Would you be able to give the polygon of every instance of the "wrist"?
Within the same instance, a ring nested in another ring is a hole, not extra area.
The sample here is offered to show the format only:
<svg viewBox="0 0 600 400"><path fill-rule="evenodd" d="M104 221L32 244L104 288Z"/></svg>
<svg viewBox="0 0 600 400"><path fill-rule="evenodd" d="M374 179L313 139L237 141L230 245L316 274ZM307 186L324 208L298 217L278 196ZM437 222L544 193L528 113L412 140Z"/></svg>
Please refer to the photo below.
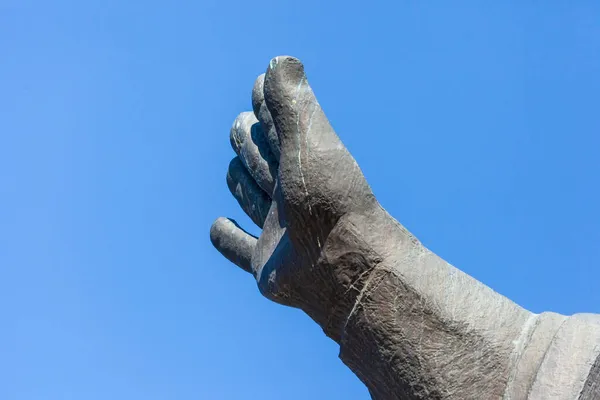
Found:
<svg viewBox="0 0 600 400"><path fill-rule="evenodd" d="M491 398L502 397L513 369L518 361L523 342L529 331L528 323L533 315L503 296L452 266L427 249L391 216L383 211L384 218L379 218L376 232L373 227L363 230L369 249L379 257L364 282L344 323L340 340L340 357L372 391L375 397L394 398L446 398L450 392L457 398L477 398L482 393Z"/></svg>

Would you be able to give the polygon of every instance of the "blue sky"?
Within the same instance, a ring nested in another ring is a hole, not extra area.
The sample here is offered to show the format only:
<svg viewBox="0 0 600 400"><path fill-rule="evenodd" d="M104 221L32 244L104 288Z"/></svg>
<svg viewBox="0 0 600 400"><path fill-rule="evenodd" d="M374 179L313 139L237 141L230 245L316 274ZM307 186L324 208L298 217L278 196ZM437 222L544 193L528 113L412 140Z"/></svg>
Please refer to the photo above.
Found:
<svg viewBox="0 0 600 400"><path fill-rule="evenodd" d="M319 1L52 1L0 1L0 205L0 398L9 400L130 399L367 399L366 389L337 358L337 347L301 312L270 303L260 296L251 277L219 256L207 237L213 219L227 215L257 233L227 190L224 177L230 159L229 128L238 113L250 109L251 85L275 55L290 54L303 59L314 90L339 135L358 161L383 206L437 254L532 311L600 312L600 156L600 2L497 2Z"/></svg>

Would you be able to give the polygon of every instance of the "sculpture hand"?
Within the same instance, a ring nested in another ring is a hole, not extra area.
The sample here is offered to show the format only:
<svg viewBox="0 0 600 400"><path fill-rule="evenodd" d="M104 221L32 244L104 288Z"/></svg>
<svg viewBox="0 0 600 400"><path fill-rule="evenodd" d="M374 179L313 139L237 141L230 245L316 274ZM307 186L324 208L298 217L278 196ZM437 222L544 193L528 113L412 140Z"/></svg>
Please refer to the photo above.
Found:
<svg viewBox="0 0 600 400"><path fill-rule="evenodd" d="M252 97L254 113L247 112L239 115L231 130L231 143L238 156L232 160L227 176L228 187L242 208L262 230L260 237L256 238L242 230L235 221L224 218L217 219L211 229L211 242L224 256L245 270L253 274L263 295L279 303L303 309L324 328L327 334L335 338L338 334L337 327L349 311L359 287L357 283L363 274L359 258L365 254L353 255L352 248L357 246L340 245L343 241L353 240L351 222L340 226L340 221L353 215L365 215L379 206L356 162L343 145L326 118L307 81L302 63L295 58L284 56L272 60L266 73L258 78L255 84Z"/></svg>
<svg viewBox="0 0 600 400"><path fill-rule="evenodd" d="M567 317L553 313L533 314L452 266L428 250L377 203L362 173L331 127L307 82L301 62L291 57L279 57L272 60L265 76L259 77L253 89L253 113L243 113L237 118L231 131L231 142L238 156L230 164L227 180L229 188L244 210L263 229L259 239L249 235L232 220L220 218L211 227L211 241L226 258L254 275L263 294L276 302L302 309L320 325L328 336L340 343L340 357L368 387L372 397L378 399L595 398L600 366L600 318L590 315Z"/></svg>

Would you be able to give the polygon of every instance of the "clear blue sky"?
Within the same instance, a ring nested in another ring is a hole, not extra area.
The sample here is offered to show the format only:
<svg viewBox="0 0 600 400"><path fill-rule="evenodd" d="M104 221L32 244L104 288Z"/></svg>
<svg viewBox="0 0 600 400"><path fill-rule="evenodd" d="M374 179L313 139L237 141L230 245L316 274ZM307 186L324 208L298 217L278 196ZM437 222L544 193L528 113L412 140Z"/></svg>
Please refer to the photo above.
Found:
<svg viewBox="0 0 600 400"><path fill-rule="evenodd" d="M211 246L207 231L217 216L235 217L246 228L252 227L227 190L224 176L230 159L229 129L238 112L249 110L252 84L274 55L289 54L303 59L315 92L338 133L358 161L383 206L437 254L532 311L600 312L600 3L596 1L565 2L499 1L478 2L350 1L47 1L0 1L0 397L7 400L214 399L367 399L365 388L337 358L337 347L301 312L272 304L260 296L251 277L224 260Z"/></svg>

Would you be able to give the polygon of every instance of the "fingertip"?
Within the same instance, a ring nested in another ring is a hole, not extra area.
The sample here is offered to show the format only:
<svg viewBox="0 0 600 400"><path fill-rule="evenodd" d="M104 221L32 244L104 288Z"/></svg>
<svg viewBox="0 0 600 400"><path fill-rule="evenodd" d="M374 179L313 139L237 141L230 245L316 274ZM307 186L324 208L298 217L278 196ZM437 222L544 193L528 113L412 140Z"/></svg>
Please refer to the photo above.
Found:
<svg viewBox="0 0 600 400"><path fill-rule="evenodd" d="M298 59L291 56L279 56L274 58L270 61L269 66L265 75L264 84L264 91L269 92L277 91L280 92L288 90L292 90L300 84L306 78L303 63ZM265 100L267 97L265 94Z"/></svg>
<svg viewBox="0 0 600 400"><path fill-rule="evenodd" d="M219 249L221 247L221 243L223 238L223 232L227 229L227 225L232 221L224 217L220 217L215 220L211 226L210 231L210 238L211 242L215 248Z"/></svg>
<svg viewBox="0 0 600 400"><path fill-rule="evenodd" d="M302 78L304 74L304 67L301 61L297 58L292 56L285 55L275 57L270 60L266 75L275 73L281 74L291 79L295 78L297 80Z"/></svg>
<svg viewBox="0 0 600 400"><path fill-rule="evenodd" d="M256 118L259 118L259 114L260 108L264 101L264 90L265 72L264 74L259 75L254 84L252 92L252 105L254 114Z"/></svg>
<svg viewBox="0 0 600 400"><path fill-rule="evenodd" d="M251 259L257 239L243 230L234 220L223 217L219 217L213 223L210 230L210 240L214 247L227 259L241 268L248 272L252 272L251 263Z"/></svg>
<svg viewBox="0 0 600 400"><path fill-rule="evenodd" d="M240 154L242 147L247 136L246 132L249 132L250 126L258 121L252 112L243 112L238 115L234 121L230 130L230 143L232 147L236 154Z"/></svg>

